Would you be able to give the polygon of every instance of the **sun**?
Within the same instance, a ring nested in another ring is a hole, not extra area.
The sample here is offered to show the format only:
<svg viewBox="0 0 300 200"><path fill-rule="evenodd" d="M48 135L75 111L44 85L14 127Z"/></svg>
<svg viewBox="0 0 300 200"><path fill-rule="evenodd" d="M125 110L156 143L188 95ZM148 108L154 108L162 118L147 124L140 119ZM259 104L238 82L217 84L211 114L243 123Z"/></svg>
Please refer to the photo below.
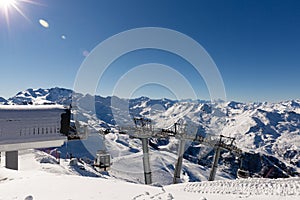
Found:
<svg viewBox="0 0 300 200"><path fill-rule="evenodd" d="M11 7L16 7L17 5L17 1L15 0L0 0L0 9L7 10Z"/></svg>
<svg viewBox="0 0 300 200"><path fill-rule="evenodd" d="M3 14L5 18L7 23L9 24L9 15L11 8L13 8L17 10L19 10L17 3L17 0L0 0L0 14L2 11L2 15Z"/></svg>
<svg viewBox="0 0 300 200"><path fill-rule="evenodd" d="M29 20L26 15L25 15L21 9L21 3L23 2L27 3L31 3L31 0L0 0L0 14L2 13L4 16L8 25L9 25L9 21L10 15L14 14L11 12L16 11L26 19ZM1 19L1 15L0 17Z"/></svg>

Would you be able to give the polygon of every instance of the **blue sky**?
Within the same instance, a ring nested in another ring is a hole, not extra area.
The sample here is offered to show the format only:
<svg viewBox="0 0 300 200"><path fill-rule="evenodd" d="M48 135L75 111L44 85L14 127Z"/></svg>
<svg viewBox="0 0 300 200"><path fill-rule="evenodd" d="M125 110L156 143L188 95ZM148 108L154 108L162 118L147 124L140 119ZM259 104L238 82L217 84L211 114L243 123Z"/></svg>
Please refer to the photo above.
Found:
<svg viewBox="0 0 300 200"><path fill-rule="evenodd" d="M13 7L9 11L9 23L4 18L3 9L0 8L0 96L7 97L13 96L19 91L29 88L48 88L57 86L61 87L72 88L78 70L85 57L83 52L89 52L102 41L118 33L129 29L141 27L162 27L172 29L183 33L194 39L204 47L216 64L223 78L228 100L247 101L277 101L300 98L300 58L300 2L296 0L226 0L186 1L156 0L150 1L132 0L126 1L76 0L31 0L31 3L15 0L18 6L28 18L21 16ZM166 52L151 50L141 50L124 56L114 62L98 86L98 92L103 96L109 95L115 83L125 71L134 66L153 62L162 63L178 69L191 83L200 98L209 99L205 84L201 78L194 76L190 65L175 56ZM156 97L172 97L171 92L166 88L148 85L136 91L135 95L146 95ZM39 19L45 19L49 24L48 28L42 27L39 23Z"/></svg>

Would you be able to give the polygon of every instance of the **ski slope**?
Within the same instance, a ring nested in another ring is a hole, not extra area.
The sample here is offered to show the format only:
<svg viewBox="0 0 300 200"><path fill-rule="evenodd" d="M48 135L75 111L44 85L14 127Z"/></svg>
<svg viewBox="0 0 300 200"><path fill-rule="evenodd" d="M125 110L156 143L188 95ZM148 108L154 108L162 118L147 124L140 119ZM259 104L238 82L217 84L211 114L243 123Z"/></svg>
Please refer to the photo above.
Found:
<svg viewBox="0 0 300 200"><path fill-rule="evenodd" d="M69 160L62 160L60 165L57 163L55 158L43 152L35 150L20 151L20 170L16 171L10 170L3 167L3 162L1 163L0 172L0 199L7 200L13 199L16 200L51 200L55 199L60 200L90 200L94 199L115 200L160 200L172 200L174 199L181 200L185 199L190 200L244 199L251 200L257 199L264 200L277 200L281 199L295 200L300 198L300 178L294 178L274 180L268 179L224 180L209 182L204 181L202 182L188 183L159 187L130 183L113 178L109 176L98 173L89 166L81 163L70 165Z"/></svg>

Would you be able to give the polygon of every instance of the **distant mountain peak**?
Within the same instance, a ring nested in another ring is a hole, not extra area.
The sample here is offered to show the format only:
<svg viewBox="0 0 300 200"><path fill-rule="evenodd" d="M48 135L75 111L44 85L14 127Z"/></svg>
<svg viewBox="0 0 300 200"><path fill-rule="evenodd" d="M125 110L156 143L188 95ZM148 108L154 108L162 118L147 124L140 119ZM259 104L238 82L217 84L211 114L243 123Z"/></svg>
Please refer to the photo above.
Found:
<svg viewBox="0 0 300 200"><path fill-rule="evenodd" d="M1 97L0 98L0 104L6 104L7 102L7 100Z"/></svg>
<svg viewBox="0 0 300 200"><path fill-rule="evenodd" d="M63 88L55 87L56 88L44 89L40 88L36 89L29 88L29 89L19 92L13 97L9 98L7 102L9 104L37 104L41 104L54 103L67 105L71 103L72 95L72 90Z"/></svg>

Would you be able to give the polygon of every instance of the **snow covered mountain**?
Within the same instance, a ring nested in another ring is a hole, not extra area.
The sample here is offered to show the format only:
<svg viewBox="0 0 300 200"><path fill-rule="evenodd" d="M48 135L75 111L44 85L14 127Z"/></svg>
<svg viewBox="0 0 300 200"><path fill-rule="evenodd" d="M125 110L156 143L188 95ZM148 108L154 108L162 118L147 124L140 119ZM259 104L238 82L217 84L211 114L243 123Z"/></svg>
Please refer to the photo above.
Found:
<svg viewBox="0 0 300 200"><path fill-rule="evenodd" d="M237 138L234 144L244 151L243 164L239 163L233 154L223 151L219 162L218 179L229 178L236 178L237 169L242 165L244 169L249 171L251 176L258 177L268 177L272 178L298 176L300 172L300 100L294 100L277 103L243 103L235 102L211 103L203 101L181 101L165 99L154 100L144 97L129 100L116 97L104 97L78 94L63 88L53 88L49 89L28 89L7 100L6 104L46 104L53 103L70 105L73 97L74 112L79 120L88 124L93 127L94 133L102 128L110 129L111 133L106 136L105 144L107 149L113 157L113 166L111 172L113 176L133 182L142 182L142 166L137 170L133 167L140 164L142 157L141 142L137 139L133 139L126 135L120 134L118 126L128 124L130 119L135 116L141 116L152 119L155 128L168 128L179 120L188 125L188 129L192 134L204 136L223 135ZM197 181L207 179L212 162L214 152L213 148L188 141L184 156L185 160L182 177L184 181ZM171 182L176 156L178 141L173 138L169 139L151 139L150 143L151 147L152 163L158 163L153 168L157 175L166 178L158 184L167 184ZM85 141L83 146L91 146L93 139ZM80 152L80 142L73 145ZM131 170L124 171L124 165ZM160 174L160 170L166 172ZM95 108L92 106L95 101Z"/></svg>
<svg viewBox="0 0 300 200"><path fill-rule="evenodd" d="M1 97L0 98L0 104L6 104L7 102L7 100Z"/></svg>
<svg viewBox="0 0 300 200"><path fill-rule="evenodd" d="M18 93L13 97L8 99L7 104L18 104L16 105L25 104L41 104L54 103L66 105L70 105L72 96L72 90L61 88L59 88L55 87L57 88L45 89L28 89L24 91L22 91Z"/></svg>

